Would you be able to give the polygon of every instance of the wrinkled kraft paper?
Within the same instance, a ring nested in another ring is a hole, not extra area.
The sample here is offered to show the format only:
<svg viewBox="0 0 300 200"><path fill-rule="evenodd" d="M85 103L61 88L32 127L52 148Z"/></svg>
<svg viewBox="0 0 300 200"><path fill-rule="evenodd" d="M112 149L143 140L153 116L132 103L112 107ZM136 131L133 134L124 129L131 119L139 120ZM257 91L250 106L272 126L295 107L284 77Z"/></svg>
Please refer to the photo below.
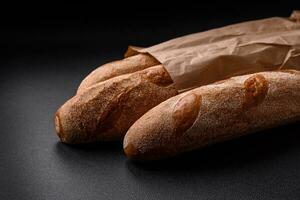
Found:
<svg viewBox="0 0 300 200"><path fill-rule="evenodd" d="M197 87L234 76L238 75L258 72L263 71L283 69L288 68L300 70L300 11L294 11L290 18L284 18L276 17L253 21L241 23L181 37L147 48L142 48L130 46L124 57L131 56L140 53L149 53L159 61L167 70L175 83L177 89L181 92Z"/></svg>

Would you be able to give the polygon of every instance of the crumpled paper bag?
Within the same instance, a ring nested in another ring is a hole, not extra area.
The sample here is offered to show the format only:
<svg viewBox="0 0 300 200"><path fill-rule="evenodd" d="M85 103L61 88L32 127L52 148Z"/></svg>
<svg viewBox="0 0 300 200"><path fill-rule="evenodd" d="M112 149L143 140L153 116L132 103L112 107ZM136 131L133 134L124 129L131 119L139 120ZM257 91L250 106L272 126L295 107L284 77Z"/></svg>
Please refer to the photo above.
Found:
<svg viewBox="0 0 300 200"><path fill-rule="evenodd" d="M289 68L300 70L300 12L295 10L289 18L276 17L240 23L189 35L170 40L154 46L146 48L142 48L130 46L126 52L125 57L131 56L140 53L149 53L159 61L166 68L174 82L179 92L181 92L234 76L239 75L263 71L274 70Z"/></svg>

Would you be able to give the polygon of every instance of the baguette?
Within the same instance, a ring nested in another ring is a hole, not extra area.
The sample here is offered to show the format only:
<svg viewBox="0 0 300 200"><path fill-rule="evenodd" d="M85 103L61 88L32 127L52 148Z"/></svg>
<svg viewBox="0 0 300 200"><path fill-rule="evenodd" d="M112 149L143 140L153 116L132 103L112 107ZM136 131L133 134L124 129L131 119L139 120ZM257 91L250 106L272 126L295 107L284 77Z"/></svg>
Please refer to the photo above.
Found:
<svg viewBox="0 0 300 200"><path fill-rule="evenodd" d="M129 74L118 76L102 82L96 83L75 96L66 102L55 114L55 127L58 135L62 142L72 144L87 143L101 141L106 141L121 140L130 126L141 116L153 107L167 99L178 94L174 86L172 79L162 65L158 65L144 70L139 71Z"/></svg>
<svg viewBox="0 0 300 200"><path fill-rule="evenodd" d="M105 64L104 65L99 67L90 73L81 83L77 91L77 93L81 93L82 92L89 87L95 84L109 79L120 75L131 73L145 69L152 66L158 65L160 64L155 58L148 54L140 54L126 58L125 59L112 62Z"/></svg>
<svg viewBox="0 0 300 200"><path fill-rule="evenodd" d="M300 120L300 71L290 70L284 71L265 72L235 77L209 85L197 88L193 90L180 94L165 101L149 111L133 124L126 134L123 145L125 153L128 158L138 160L155 160L173 156L199 148L211 144L227 140L257 131Z"/></svg>

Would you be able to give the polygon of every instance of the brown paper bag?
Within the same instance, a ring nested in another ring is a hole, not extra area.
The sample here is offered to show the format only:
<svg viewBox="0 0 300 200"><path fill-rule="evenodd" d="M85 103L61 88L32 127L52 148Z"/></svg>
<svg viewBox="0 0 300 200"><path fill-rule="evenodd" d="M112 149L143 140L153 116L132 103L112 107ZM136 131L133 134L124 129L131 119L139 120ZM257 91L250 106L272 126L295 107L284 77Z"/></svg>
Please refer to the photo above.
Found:
<svg viewBox="0 0 300 200"><path fill-rule="evenodd" d="M275 70L287 68L291 68L300 70L300 16L298 11L294 11L290 18L284 18L276 17L253 21L241 23L181 37L147 48L129 47L125 55L126 57L140 53L149 53L162 63L174 81L177 88L180 92L187 90L219 80L225 79L237 75L259 72L260 71Z"/></svg>

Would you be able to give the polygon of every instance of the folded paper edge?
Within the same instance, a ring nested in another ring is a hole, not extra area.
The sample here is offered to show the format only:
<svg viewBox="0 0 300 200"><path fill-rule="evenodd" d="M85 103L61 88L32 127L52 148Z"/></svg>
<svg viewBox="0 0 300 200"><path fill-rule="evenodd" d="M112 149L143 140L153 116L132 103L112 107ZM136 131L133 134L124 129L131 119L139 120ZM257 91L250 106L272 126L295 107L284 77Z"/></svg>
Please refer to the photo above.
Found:
<svg viewBox="0 0 300 200"><path fill-rule="evenodd" d="M143 49L143 47L141 47L133 46L129 45L124 55L124 58L130 57L138 54L142 52L139 51Z"/></svg>

